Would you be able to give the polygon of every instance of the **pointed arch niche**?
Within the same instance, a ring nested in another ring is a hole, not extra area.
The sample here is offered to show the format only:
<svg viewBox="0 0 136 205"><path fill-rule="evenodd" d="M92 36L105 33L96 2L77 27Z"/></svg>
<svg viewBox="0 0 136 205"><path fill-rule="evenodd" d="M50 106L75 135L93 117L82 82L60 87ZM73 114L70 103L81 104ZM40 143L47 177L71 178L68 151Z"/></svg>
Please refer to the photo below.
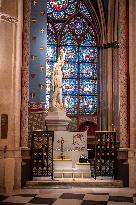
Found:
<svg viewBox="0 0 136 205"><path fill-rule="evenodd" d="M90 2L77 0L65 0L57 1L51 0L47 2L47 41L46 74L46 104L48 110L50 95L50 81L52 70L57 59L59 50L59 47L63 47L65 54L65 63L63 69L63 100L67 115L72 119L72 123L68 128L73 131L79 130L80 118L86 115L85 119L93 122L94 121L96 122L98 110L98 103L99 99L98 90L98 41L98 34L100 29L96 14L91 6Z"/></svg>

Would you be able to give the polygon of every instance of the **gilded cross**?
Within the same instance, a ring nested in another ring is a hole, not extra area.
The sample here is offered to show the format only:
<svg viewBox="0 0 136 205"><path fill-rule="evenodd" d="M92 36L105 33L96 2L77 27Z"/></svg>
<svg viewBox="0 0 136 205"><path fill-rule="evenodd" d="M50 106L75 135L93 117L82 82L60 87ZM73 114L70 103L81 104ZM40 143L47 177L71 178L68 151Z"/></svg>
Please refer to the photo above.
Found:
<svg viewBox="0 0 136 205"><path fill-rule="evenodd" d="M34 7L37 3L37 1L34 0L33 3Z"/></svg>
<svg viewBox="0 0 136 205"><path fill-rule="evenodd" d="M43 28L40 30L42 34L43 32L44 34L44 29Z"/></svg>

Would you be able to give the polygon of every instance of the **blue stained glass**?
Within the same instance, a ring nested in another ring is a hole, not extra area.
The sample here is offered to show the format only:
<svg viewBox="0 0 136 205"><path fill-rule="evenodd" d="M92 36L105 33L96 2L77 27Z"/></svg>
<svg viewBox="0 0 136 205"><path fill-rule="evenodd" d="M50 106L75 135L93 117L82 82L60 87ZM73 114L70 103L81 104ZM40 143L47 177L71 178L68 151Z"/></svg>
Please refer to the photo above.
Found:
<svg viewBox="0 0 136 205"><path fill-rule="evenodd" d="M52 12L52 9L49 3L49 1L47 1L47 12L48 14Z"/></svg>
<svg viewBox="0 0 136 205"><path fill-rule="evenodd" d="M54 26L48 25L47 32L47 42L48 46L47 51L46 79L47 106L49 106L50 90L50 80L52 69L54 68L54 64L57 60L57 52L56 46L60 46L64 48L65 56L65 62L63 68L63 99L64 105L66 109L66 113L71 115L78 114L92 114L96 113L97 109L97 69L96 64L97 60L96 35L96 24L95 15L91 7L88 12L86 7L82 1L74 0L47 0L47 14L53 23ZM78 12L82 14L82 17L78 15L78 13ZM72 14L74 17L69 18ZM78 7L76 6L78 2ZM57 36L57 39L54 38Z"/></svg>
<svg viewBox="0 0 136 205"><path fill-rule="evenodd" d="M63 49L64 47L65 57L65 61L76 62L78 62L78 48L75 46L64 46Z"/></svg>
<svg viewBox="0 0 136 205"><path fill-rule="evenodd" d="M46 95L49 95L50 93L50 81L51 83L50 78L46 78Z"/></svg>
<svg viewBox="0 0 136 205"><path fill-rule="evenodd" d="M75 13L76 9L76 5L77 1L75 0L73 0L73 3L72 2L71 0L72 5L71 3L70 5L69 3L69 7L64 11L68 14L71 15L74 13ZM69 2L70 3L70 0Z"/></svg>
<svg viewBox="0 0 136 205"><path fill-rule="evenodd" d="M67 7L68 3L68 0L56 0L58 1L54 0L50 0L50 4L54 10L55 8L56 11L60 11L63 10Z"/></svg>
<svg viewBox="0 0 136 205"><path fill-rule="evenodd" d="M82 113L88 114L86 113L91 114L89 113L94 114L96 112L97 106L97 97L95 96L82 96L80 97L79 112Z"/></svg>
<svg viewBox="0 0 136 205"><path fill-rule="evenodd" d="M56 19L61 19L65 17L65 13L62 11L60 12L55 12L53 13L53 17Z"/></svg>
<svg viewBox="0 0 136 205"><path fill-rule="evenodd" d="M46 56L47 60L48 61L56 61L56 51L57 47L54 45L47 45L47 53L46 51L47 57Z"/></svg>
<svg viewBox="0 0 136 205"><path fill-rule="evenodd" d="M82 46L96 46L95 38L88 33L83 37L83 39L81 43Z"/></svg>
<svg viewBox="0 0 136 205"><path fill-rule="evenodd" d="M78 64L76 63L65 63L63 67L63 77L66 78L77 78L78 68Z"/></svg>
<svg viewBox="0 0 136 205"><path fill-rule="evenodd" d="M96 62L97 54L97 48L93 47L80 47L79 50L80 60L79 58L80 62Z"/></svg>
<svg viewBox="0 0 136 205"><path fill-rule="evenodd" d="M49 78L51 77L51 74L54 67L54 62L47 62L46 65L46 77Z"/></svg>
<svg viewBox="0 0 136 205"><path fill-rule="evenodd" d="M91 22L92 20L92 18L89 13L85 6L85 4L84 6L82 2L80 2L80 8L82 13L88 17Z"/></svg>
<svg viewBox="0 0 136 205"><path fill-rule="evenodd" d="M80 0L80 7L81 13L87 17L90 21L91 22L91 26L95 31L96 27L96 22L95 21L94 14L93 10L90 10L89 13L85 5L83 5L83 4Z"/></svg>
<svg viewBox="0 0 136 205"><path fill-rule="evenodd" d="M80 93L81 95L85 95L96 94L97 92L97 81L92 80L88 79L80 79Z"/></svg>
<svg viewBox="0 0 136 205"><path fill-rule="evenodd" d="M71 33L69 31L67 32L65 33L67 34L62 35L61 45L69 45L67 44L72 45L78 45L77 42L76 36L75 36Z"/></svg>
<svg viewBox="0 0 136 205"><path fill-rule="evenodd" d="M80 78L88 78L96 80L97 78L96 63L80 63Z"/></svg>
<svg viewBox="0 0 136 205"><path fill-rule="evenodd" d="M51 23L48 23L47 26L47 33L49 31L53 33L55 33L54 29Z"/></svg>
<svg viewBox="0 0 136 205"><path fill-rule="evenodd" d="M47 44L56 44L55 32L53 27L49 22L47 25Z"/></svg>
<svg viewBox="0 0 136 205"><path fill-rule="evenodd" d="M78 99L73 96L65 95L67 96L63 96L64 106L66 110L66 111L68 114L72 114L72 113L76 114L78 109Z"/></svg>
<svg viewBox="0 0 136 205"><path fill-rule="evenodd" d="M46 94L46 109L50 108L49 107L49 105L50 95Z"/></svg>
<svg viewBox="0 0 136 205"><path fill-rule="evenodd" d="M55 35L50 32L48 32L47 37L47 44L56 44L56 42Z"/></svg>
<svg viewBox="0 0 136 205"><path fill-rule="evenodd" d="M76 95L77 95L78 91L78 87L77 80L73 79L63 79L63 94Z"/></svg>
<svg viewBox="0 0 136 205"><path fill-rule="evenodd" d="M86 32L87 28L88 30L88 25L85 19L82 19L81 17L77 17L74 19L75 18L71 19L71 23L70 21L69 26L73 31L74 29L75 34L79 35L85 32Z"/></svg>
<svg viewBox="0 0 136 205"><path fill-rule="evenodd" d="M57 23L56 22L55 27L57 31L57 32L61 32L60 31L63 25L63 23Z"/></svg>
<svg viewBox="0 0 136 205"><path fill-rule="evenodd" d="M76 9L77 0L61 0L55 1L53 2L52 0L48 0L47 3L47 14L50 18L54 18L55 20L68 19L70 16L71 15L75 13Z"/></svg>

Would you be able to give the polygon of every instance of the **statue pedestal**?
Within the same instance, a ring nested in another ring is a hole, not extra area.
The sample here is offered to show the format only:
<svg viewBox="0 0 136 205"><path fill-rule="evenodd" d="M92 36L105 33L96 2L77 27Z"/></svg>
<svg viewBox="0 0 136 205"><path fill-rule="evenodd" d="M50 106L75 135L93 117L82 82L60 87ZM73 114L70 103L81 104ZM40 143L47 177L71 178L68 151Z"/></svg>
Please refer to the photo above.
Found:
<svg viewBox="0 0 136 205"><path fill-rule="evenodd" d="M69 117L67 117L65 112L63 111L58 111L50 112L49 110L48 115L45 119L46 121L46 125L48 126L48 130L61 131L62 131L66 130L67 126L71 120Z"/></svg>

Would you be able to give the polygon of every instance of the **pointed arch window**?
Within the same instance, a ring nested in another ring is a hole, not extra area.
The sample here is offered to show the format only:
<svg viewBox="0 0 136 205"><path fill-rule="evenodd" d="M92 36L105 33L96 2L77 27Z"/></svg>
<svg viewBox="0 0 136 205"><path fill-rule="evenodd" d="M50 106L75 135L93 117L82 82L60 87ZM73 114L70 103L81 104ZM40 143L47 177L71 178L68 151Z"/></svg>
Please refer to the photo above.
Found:
<svg viewBox="0 0 136 205"><path fill-rule="evenodd" d="M49 106L50 90L50 79L52 70L57 59L58 51L59 47L63 47L65 54L65 63L63 69L63 99L67 114L72 116L86 114L96 114L97 110L98 93L97 92L97 61L98 57L97 44L97 24L94 12L91 8L87 9L85 1L75 0L48 0L47 3L47 15L48 19L47 28L47 53L46 76L46 99L47 107Z"/></svg>

